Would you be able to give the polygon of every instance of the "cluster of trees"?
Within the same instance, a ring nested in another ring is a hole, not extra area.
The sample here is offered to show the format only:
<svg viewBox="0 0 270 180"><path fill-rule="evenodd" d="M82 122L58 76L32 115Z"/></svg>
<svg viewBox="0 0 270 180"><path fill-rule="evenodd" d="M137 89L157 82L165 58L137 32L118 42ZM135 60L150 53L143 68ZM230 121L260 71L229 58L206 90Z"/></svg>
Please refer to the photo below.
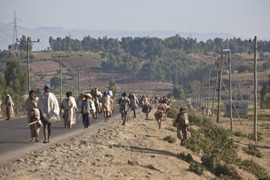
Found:
<svg viewBox="0 0 270 180"><path fill-rule="evenodd" d="M4 74L0 74L0 91L1 99L5 101L5 96L6 94L10 94L15 104L15 110L21 111L23 100L23 96L25 93L27 89L26 84L27 86L27 75L23 69L18 59L14 58L10 59L9 58L5 65L5 67Z"/></svg>
<svg viewBox="0 0 270 180"><path fill-rule="evenodd" d="M191 52L196 53L206 54L210 52L219 52L221 49L230 48L233 53L237 53L248 52L252 50L254 44L247 40L242 40L239 38L228 39L224 40L220 38L211 39L205 42L199 42L195 39L191 38L184 38L176 35L164 39L152 37L124 37L120 40L106 37L100 38L95 38L88 36L85 37L80 41L76 39L72 39L68 36L64 38L59 37L54 40L51 36L49 39L50 48L54 51L67 51L69 50L76 51L80 50L87 51L101 52L101 56L104 61L102 63L102 68L107 71L113 71L129 75L141 79L164 81L172 81L176 84L185 82L194 78L199 80L201 75L190 70L191 64L186 55ZM268 51L270 48L270 42L266 41L260 41L259 44L262 45L260 51ZM197 65L198 68L201 65ZM197 72L202 70L199 69Z"/></svg>
<svg viewBox="0 0 270 180"><path fill-rule="evenodd" d="M75 51L81 50L88 51L100 51L104 52L117 53L123 52L129 53L134 56L140 58L148 58L161 57L165 54L167 50L179 50L189 54L191 52L196 53L200 53L202 54L210 52L218 52L222 49L228 48L231 49L232 53L239 53L248 52L253 49L253 43L249 40L242 40L239 38L228 39L224 40L220 38L210 39L205 42L202 41L198 42L197 39L189 38L184 38L178 35L177 35L163 39L152 37L124 37L120 40L112 38L105 37L101 38L95 38L88 36L84 37L81 41L77 39L71 39L68 35L64 38L59 37L55 39L51 37L49 38L49 42L51 50L56 51L66 51L70 50ZM260 47L261 52L269 51L270 47L270 41L259 41L258 43Z"/></svg>
<svg viewBox="0 0 270 180"><path fill-rule="evenodd" d="M15 45L9 45L8 48L10 50L18 50L27 51L27 41L30 42L31 42L31 38L29 37L24 36L26 35L22 35L22 38L20 38L19 42L14 44ZM32 49L32 43L28 43L28 50L31 51Z"/></svg>

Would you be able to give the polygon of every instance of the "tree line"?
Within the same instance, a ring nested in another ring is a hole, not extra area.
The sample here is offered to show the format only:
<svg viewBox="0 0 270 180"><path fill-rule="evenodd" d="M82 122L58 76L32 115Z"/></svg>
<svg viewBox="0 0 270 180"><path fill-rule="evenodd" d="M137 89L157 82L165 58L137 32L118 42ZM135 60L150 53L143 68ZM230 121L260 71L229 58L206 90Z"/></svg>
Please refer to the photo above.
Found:
<svg viewBox="0 0 270 180"><path fill-rule="evenodd" d="M167 50L178 50L182 51L186 53L193 53L206 54L210 52L218 52L222 49L229 48L232 53L242 53L251 51L253 48L253 43L249 40L243 40L240 38L226 39L224 40L220 38L210 39L205 42L201 41L198 42L196 38L185 38L177 35L163 39L154 37L123 37L119 40L114 38L109 38L106 36L102 38L94 38L88 35L84 37L81 41L77 39L73 39L68 36L64 38L58 37L54 40L51 36L49 39L49 43L51 50L56 51L66 51L70 50L75 51L90 51L114 53L119 53L124 52L129 53L134 56L138 58L148 58L161 57L165 54ZM268 52L270 48L270 41L260 41L258 42L261 52Z"/></svg>
<svg viewBox="0 0 270 180"><path fill-rule="evenodd" d="M189 38L184 38L178 35L177 35L163 39L154 37L124 37L120 40L106 37L100 38L94 38L90 36L84 37L81 41L77 39L73 39L68 36L64 38L58 37L55 39L51 37L49 39L49 44L52 51L87 51L100 52L102 59L102 68L107 71L112 71L121 73L141 79L161 81L171 81L180 84L189 80L196 79L200 79L201 75L194 73L194 67L191 69L192 62L187 58L187 53L203 54L207 54L211 52L219 53L221 49L230 48L232 53L242 53L251 51L253 47L253 43L248 40L242 40L239 38L228 39L224 40L220 38L210 39L205 42L202 41L198 42L197 39ZM270 47L270 41L259 41L260 52L269 51ZM197 64L198 69L196 71L204 71L206 69Z"/></svg>

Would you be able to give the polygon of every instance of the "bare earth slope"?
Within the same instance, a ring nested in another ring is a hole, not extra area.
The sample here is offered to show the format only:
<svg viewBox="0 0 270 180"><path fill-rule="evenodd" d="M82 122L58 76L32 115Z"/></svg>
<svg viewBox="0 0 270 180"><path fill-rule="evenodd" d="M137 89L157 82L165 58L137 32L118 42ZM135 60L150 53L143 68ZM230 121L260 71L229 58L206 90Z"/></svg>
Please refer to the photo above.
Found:
<svg viewBox="0 0 270 180"><path fill-rule="evenodd" d="M199 161L199 157L193 154L187 149L180 146L178 140L174 143L168 143L162 139L169 135L176 137L176 133L166 129L172 125L171 120L163 122L161 131L158 128L157 122L153 120L145 120L144 114L140 114L136 119L129 121L125 127L121 126L121 121L104 123L102 127L94 130L90 129L85 134L57 144L46 150L30 152L24 157L1 166L0 169L1 179L9 180L18 179L103 179L178 179L210 179L215 176L204 170L204 175L200 176L194 173L189 171L189 164L181 159L177 158L177 154L181 152L191 153L195 161Z"/></svg>

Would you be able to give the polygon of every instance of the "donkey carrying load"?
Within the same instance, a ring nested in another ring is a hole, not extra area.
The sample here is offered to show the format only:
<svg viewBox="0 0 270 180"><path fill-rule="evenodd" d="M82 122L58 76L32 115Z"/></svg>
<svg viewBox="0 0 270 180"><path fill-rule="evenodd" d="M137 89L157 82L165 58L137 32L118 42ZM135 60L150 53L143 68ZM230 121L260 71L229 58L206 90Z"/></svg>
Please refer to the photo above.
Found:
<svg viewBox="0 0 270 180"><path fill-rule="evenodd" d="M98 89L99 88L93 88L91 91L91 95L92 95L96 110L94 114L93 115L94 121L98 121L97 120L100 114L102 114L102 104L100 100L101 100L102 94Z"/></svg>
<svg viewBox="0 0 270 180"><path fill-rule="evenodd" d="M157 110L154 114L154 116L158 123L159 129L161 129L161 122L164 121L165 115L165 111L161 110Z"/></svg>
<svg viewBox="0 0 270 180"><path fill-rule="evenodd" d="M148 116L152 109L152 107L149 101L149 98L146 96L142 96L142 98L140 100L140 104L142 108L142 112L146 114L146 120L148 120Z"/></svg>

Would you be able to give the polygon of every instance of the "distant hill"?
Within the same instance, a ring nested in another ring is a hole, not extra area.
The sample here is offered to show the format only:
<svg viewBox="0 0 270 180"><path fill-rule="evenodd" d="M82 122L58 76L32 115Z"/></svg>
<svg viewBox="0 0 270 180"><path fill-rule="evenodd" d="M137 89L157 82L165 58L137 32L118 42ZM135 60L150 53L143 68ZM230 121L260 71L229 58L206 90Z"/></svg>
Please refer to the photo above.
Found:
<svg viewBox="0 0 270 180"><path fill-rule="evenodd" d="M229 38L233 38L234 36L233 34L223 33L192 33L188 32L168 31L132 31L110 30L92 30L70 29L66 29L62 27L50 27L28 28L18 26L18 38L22 38L22 35L30 36L32 40L40 39L40 43L36 43L33 47L34 50L42 50L46 49L49 45L48 41L50 36L54 37L52 38L71 36L71 38L76 39L82 40L85 36L89 35L95 38L107 36L107 37L120 39L123 37L155 37L164 38L176 35L177 34L185 38L190 37L195 38L199 41L205 41L209 39L213 39L217 37L224 39ZM8 49L8 45L12 43L13 29L13 24L6 24L0 23L0 50Z"/></svg>

